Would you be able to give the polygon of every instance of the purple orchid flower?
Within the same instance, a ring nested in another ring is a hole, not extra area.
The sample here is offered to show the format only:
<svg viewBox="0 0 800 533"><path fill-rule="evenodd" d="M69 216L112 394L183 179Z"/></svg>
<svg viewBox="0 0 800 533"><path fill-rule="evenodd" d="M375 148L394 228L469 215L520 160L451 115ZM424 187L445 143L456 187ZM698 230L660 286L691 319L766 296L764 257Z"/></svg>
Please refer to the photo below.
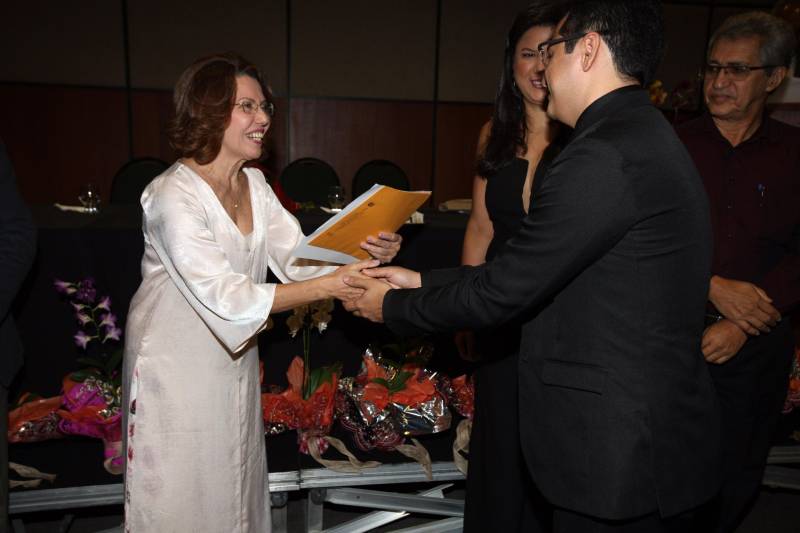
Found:
<svg viewBox="0 0 800 533"><path fill-rule="evenodd" d="M104 296L101 300L97 306L97 310L98 309L109 311L111 310L111 298L108 296Z"/></svg>
<svg viewBox="0 0 800 533"><path fill-rule="evenodd" d="M56 291L62 294L72 294L76 292L76 290L73 283L57 279L55 279L54 284Z"/></svg>
<svg viewBox="0 0 800 533"><path fill-rule="evenodd" d="M88 285L81 283L80 287L77 292L76 296L77 300L89 304L93 303L96 297L96 289L90 285Z"/></svg>
<svg viewBox="0 0 800 533"><path fill-rule="evenodd" d="M76 312L76 317L79 323L83 326L84 326L90 322L92 322L92 317L88 315L88 314L81 311L77 311L79 312Z"/></svg>
<svg viewBox="0 0 800 533"><path fill-rule="evenodd" d="M96 300L96 289L94 283L94 279L90 277L84 279L77 284L77 291L76 298L80 301L91 304Z"/></svg>
<svg viewBox="0 0 800 533"><path fill-rule="evenodd" d="M83 349L86 349L87 345L93 338L84 332L85 331L80 330L74 336L74 340L76 345Z"/></svg>
<svg viewBox="0 0 800 533"><path fill-rule="evenodd" d="M112 340L119 341L121 337L122 333L121 329L114 326L114 327L107 328L105 336L103 342L108 340Z"/></svg>
<svg viewBox="0 0 800 533"><path fill-rule="evenodd" d="M81 312L86 306L87 305L79 303L72 301L70 303L73 307L76 313Z"/></svg>
<svg viewBox="0 0 800 533"><path fill-rule="evenodd" d="M101 321L98 326L99 327L105 326L110 329L116 327L116 322L117 318L114 314L109 312L101 315Z"/></svg>

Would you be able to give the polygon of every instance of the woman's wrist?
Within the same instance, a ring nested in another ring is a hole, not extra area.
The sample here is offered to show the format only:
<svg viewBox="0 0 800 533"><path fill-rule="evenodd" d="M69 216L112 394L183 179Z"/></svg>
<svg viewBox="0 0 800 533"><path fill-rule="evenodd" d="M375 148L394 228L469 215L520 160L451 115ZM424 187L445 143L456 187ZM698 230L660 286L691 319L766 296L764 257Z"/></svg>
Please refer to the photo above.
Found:
<svg viewBox="0 0 800 533"><path fill-rule="evenodd" d="M335 282L334 273L330 273L310 280L313 284L311 292L314 296L314 301L329 298L334 296Z"/></svg>

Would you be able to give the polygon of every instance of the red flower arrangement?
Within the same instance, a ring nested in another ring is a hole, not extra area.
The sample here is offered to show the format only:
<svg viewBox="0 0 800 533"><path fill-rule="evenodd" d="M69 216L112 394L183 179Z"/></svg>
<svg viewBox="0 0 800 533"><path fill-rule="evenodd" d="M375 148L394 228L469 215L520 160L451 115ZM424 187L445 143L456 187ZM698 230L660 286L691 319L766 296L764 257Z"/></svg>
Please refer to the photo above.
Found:
<svg viewBox="0 0 800 533"><path fill-rule="evenodd" d="M334 306L333 300L325 299L295 308L286 323L293 338L302 330L303 358L294 357L286 373L288 386L283 392L273 391L262 393L262 407L267 433L276 434L288 429L297 429L300 452L309 453L308 443L309 439L314 439L320 454L327 450L328 442L323 438L329 433L334 417L334 401L341 365L337 364L312 370L310 360L311 337L314 329L318 330L320 334L326 329Z"/></svg>
<svg viewBox="0 0 800 533"><path fill-rule="evenodd" d="M407 365L395 372L391 372L376 363L372 357L365 355L363 361L367 373L362 377L361 381L367 380L363 390L362 401L370 401L378 410L383 410L391 403L396 403L411 406L427 401L433 398L436 392L433 380L421 368Z"/></svg>
<svg viewBox="0 0 800 533"><path fill-rule="evenodd" d="M353 432L355 443L361 450L379 449L389 451L396 449L403 443L406 437L440 432L449 428L451 419L445 396L439 391L437 375L423 368L422 362L410 356L402 366L386 358L378 358L368 349L363 356L362 370L358 376L340 380L336 404L337 417L343 426ZM409 352L413 357L428 349L424 348Z"/></svg>
<svg viewBox="0 0 800 533"><path fill-rule="evenodd" d="M315 438L322 453L328 445L320 438L328 434L334 419L334 400L338 382L339 366L320 368L311 373L308 398L304 393L305 364L300 357L294 357L286 374L289 385L283 392L277 393L270 392L262 393L261 401L264 420L271 432L276 434L275 425L282 426L278 429L297 429L300 449L303 453L308 453L308 438Z"/></svg>
<svg viewBox="0 0 800 533"><path fill-rule="evenodd" d="M785 414L790 412L796 407L800 406L800 347L795 347L795 355L792 364L787 395L784 405L783 412Z"/></svg>

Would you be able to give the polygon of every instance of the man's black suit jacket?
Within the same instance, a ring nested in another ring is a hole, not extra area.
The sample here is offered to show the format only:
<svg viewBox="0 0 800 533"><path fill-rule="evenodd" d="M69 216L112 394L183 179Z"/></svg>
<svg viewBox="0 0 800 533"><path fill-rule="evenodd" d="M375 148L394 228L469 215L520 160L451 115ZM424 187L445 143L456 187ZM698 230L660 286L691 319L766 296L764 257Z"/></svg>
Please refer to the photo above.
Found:
<svg viewBox="0 0 800 533"><path fill-rule="evenodd" d="M706 196L694 164L667 121L639 88L627 87L608 93L588 107L578 120L572 138L535 188L530 211L520 231L492 262L479 266L424 273L422 289L389 291L383 305L384 322L399 335L490 326L521 315L524 319L519 362L519 383L521 443L533 479L551 504L597 517L619 520L655 511L667 516L690 509L711 498L718 488L716 456L719 450L717 404L700 346L711 259L711 230Z"/></svg>
<svg viewBox="0 0 800 533"><path fill-rule="evenodd" d="M0 140L0 385L8 387L22 363L22 346L11 313L11 304L21 285L33 260L36 248L35 229L29 211L19 195L12 166L3 143Z"/></svg>

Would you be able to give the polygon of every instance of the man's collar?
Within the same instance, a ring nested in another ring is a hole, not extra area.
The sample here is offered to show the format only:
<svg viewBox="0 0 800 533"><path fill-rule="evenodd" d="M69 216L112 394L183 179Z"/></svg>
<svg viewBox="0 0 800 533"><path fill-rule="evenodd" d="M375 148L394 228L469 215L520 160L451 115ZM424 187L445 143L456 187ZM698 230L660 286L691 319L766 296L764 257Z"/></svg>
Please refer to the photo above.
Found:
<svg viewBox="0 0 800 533"><path fill-rule="evenodd" d="M772 121L765 110L762 116L761 123L753 134L748 138L740 143L739 146L763 139L772 142L780 141L780 134L772 125ZM724 137L719 129L716 125L710 113L707 109L702 116L699 125L702 130L716 135L718 138L726 143L730 144L728 140Z"/></svg>
<svg viewBox="0 0 800 533"><path fill-rule="evenodd" d="M602 119L633 106L644 105L652 105L647 92L637 85L628 85L614 90L602 96L593 102L582 112L575 125L574 132L576 134Z"/></svg>

